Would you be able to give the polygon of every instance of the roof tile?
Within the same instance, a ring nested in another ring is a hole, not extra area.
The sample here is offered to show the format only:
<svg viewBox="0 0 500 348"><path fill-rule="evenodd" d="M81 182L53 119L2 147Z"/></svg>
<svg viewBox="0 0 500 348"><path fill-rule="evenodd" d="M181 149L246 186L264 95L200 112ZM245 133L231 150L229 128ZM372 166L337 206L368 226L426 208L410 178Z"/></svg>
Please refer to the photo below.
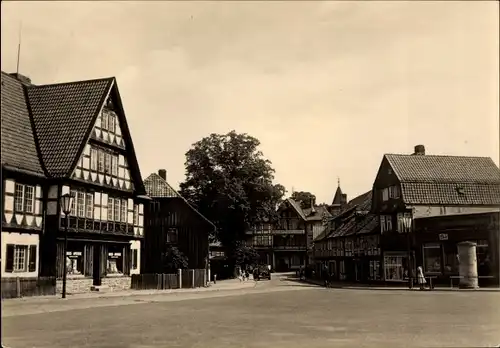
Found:
<svg viewBox="0 0 500 348"><path fill-rule="evenodd" d="M112 84L114 78L103 79L48 85L26 87L30 106L35 128L35 133L38 139L42 159L48 173L53 177L63 177L68 175L77 156L80 148L101 107Z"/></svg>
<svg viewBox="0 0 500 348"><path fill-rule="evenodd" d="M2 165L6 165L32 173L40 175L44 174L39 158L34 136L32 126L22 83L7 73L1 72L1 161Z"/></svg>
<svg viewBox="0 0 500 348"><path fill-rule="evenodd" d="M500 171L491 158L485 157L416 155L398 155L390 154L385 156L401 182L403 200L408 204L473 205L500 205Z"/></svg>

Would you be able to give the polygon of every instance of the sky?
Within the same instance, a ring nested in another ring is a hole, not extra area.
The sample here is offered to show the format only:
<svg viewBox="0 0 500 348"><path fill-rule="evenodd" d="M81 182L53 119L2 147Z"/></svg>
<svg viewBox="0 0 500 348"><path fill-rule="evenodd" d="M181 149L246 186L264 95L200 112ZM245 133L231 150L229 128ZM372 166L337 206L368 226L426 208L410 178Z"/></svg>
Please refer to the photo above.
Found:
<svg viewBox="0 0 500 348"><path fill-rule="evenodd" d="M289 191L311 191L319 202L331 203L339 177L341 187L350 199L371 189L384 153L412 153L415 145L425 144L427 154L486 156L499 163L499 10L496 1L340 2L260 2L46 2L1 2L1 69L7 72L15 72L20 28L22 22L20 73L30 77L35 85L116 76L143 178L161 168L167 169L169 182L175 187L184 180L185 153L193 143L212 133L226 133L232 130L252 135L261 141L261 149L276 170L275 179Z"/></svg>

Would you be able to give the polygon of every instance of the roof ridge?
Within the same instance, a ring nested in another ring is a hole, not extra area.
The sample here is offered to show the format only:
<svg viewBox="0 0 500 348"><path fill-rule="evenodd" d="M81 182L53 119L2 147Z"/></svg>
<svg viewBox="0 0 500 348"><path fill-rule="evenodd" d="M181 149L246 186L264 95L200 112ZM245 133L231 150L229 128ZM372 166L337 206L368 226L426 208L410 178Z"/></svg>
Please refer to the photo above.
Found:
<svg viewBox="0 0 500 348"><path fill-rule="evenodd" d="M62 82L47 84L42 84L26 86L27 88L40 89L45 87L62 86L76 84L106 81L114 80L117 78L113 77L107 77L103 78L98 78L86 80L73 81L67 82Z"/></svg>
<svg viewBox="0 0 500 348"><path fill-rule="evenodd" d="M194 206L189 203L185 197L184 197L178 192L162 177L157 173L153 171L145 180L144 178L144 182L153 177L160 179L163 183L167 185L177 196L178 197L157 197L160 198L179 198L181 199L193 210L201 217L215 228L216 228L216 225L195 208ZM152 196L150 197L154 197L156 196Z"/></svg>
<svg viewBox="0 0 500 348"><path fill-rule="evenodd" d="M488 159L492 160L492 158L488 156L474 156L454 155L438 155L434 154L424 155L402 154L392 153L387 153L383 155L386 156L400 156L416 158L440 157L451 158L473 158L480 159L478 158L484 159Z"/></svg>

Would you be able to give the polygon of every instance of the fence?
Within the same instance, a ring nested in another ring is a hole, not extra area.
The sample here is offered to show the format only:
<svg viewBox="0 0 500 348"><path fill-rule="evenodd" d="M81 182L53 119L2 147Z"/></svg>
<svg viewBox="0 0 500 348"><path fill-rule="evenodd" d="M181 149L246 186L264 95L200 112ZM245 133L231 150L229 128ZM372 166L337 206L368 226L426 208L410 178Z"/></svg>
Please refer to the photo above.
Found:
<svg viewBox="0 0 500 348"><path fill-rule="evenodd" d="M131 278L131 289L140 290L146 290L155 289L159 290L183 288L189 288L204 287L206 280L206 273L205 269L187 269L181 270L176 274L134 274Z"/></svg>
<svg viewBox="0 0 500 348"><path fill-rule="evenodd" d="M1 278L1 298L14 298L34 296L39 296L56 295L56 277L49 277L27 278L15 277L17 278Z"/></svg>

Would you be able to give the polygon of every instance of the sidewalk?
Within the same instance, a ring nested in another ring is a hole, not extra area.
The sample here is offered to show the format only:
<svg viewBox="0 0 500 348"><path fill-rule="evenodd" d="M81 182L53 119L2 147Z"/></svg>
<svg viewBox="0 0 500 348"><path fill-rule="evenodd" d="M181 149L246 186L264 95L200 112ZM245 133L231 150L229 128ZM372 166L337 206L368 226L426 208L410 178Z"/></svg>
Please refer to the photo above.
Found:
<svg viewBox="0 0 500 348"><path fill-rule="evenodd" d="M406 286L390 286L378 285L360 284L356 284L341 282L333 282L331 286L333 288L349 289L358 290L394 290L421 291L417 285L412 289L410 289ZM452 288L443 286L437 286L431 291L441 291L464 292L470 291L493 292L500 292L500 288L488 287L489 288L467 289L460 289L457 287ZM289 278L289 280L317 285L324 287L324 281L312 279L300 280L296 278ZM428 289L425 290L429 291Z"/></svg>
<svg viewBox="0 0 500 348"><path fill-rule="evenodd" d="M48 296L30 297L10 299L2 299L2 317L62 311L95 307L114 306L120 305L135 304L152 300L163 301L195 298L205 293L209 293L234 290L251 289L256 286L256 282L252 280L242 282L237 279L231 279L229 280L223 280L204 288L192 288L161 290L131 290L104 292L93 292L71 295L67 295L66 299L62 299L60 294L53 296Z"/></svg>

